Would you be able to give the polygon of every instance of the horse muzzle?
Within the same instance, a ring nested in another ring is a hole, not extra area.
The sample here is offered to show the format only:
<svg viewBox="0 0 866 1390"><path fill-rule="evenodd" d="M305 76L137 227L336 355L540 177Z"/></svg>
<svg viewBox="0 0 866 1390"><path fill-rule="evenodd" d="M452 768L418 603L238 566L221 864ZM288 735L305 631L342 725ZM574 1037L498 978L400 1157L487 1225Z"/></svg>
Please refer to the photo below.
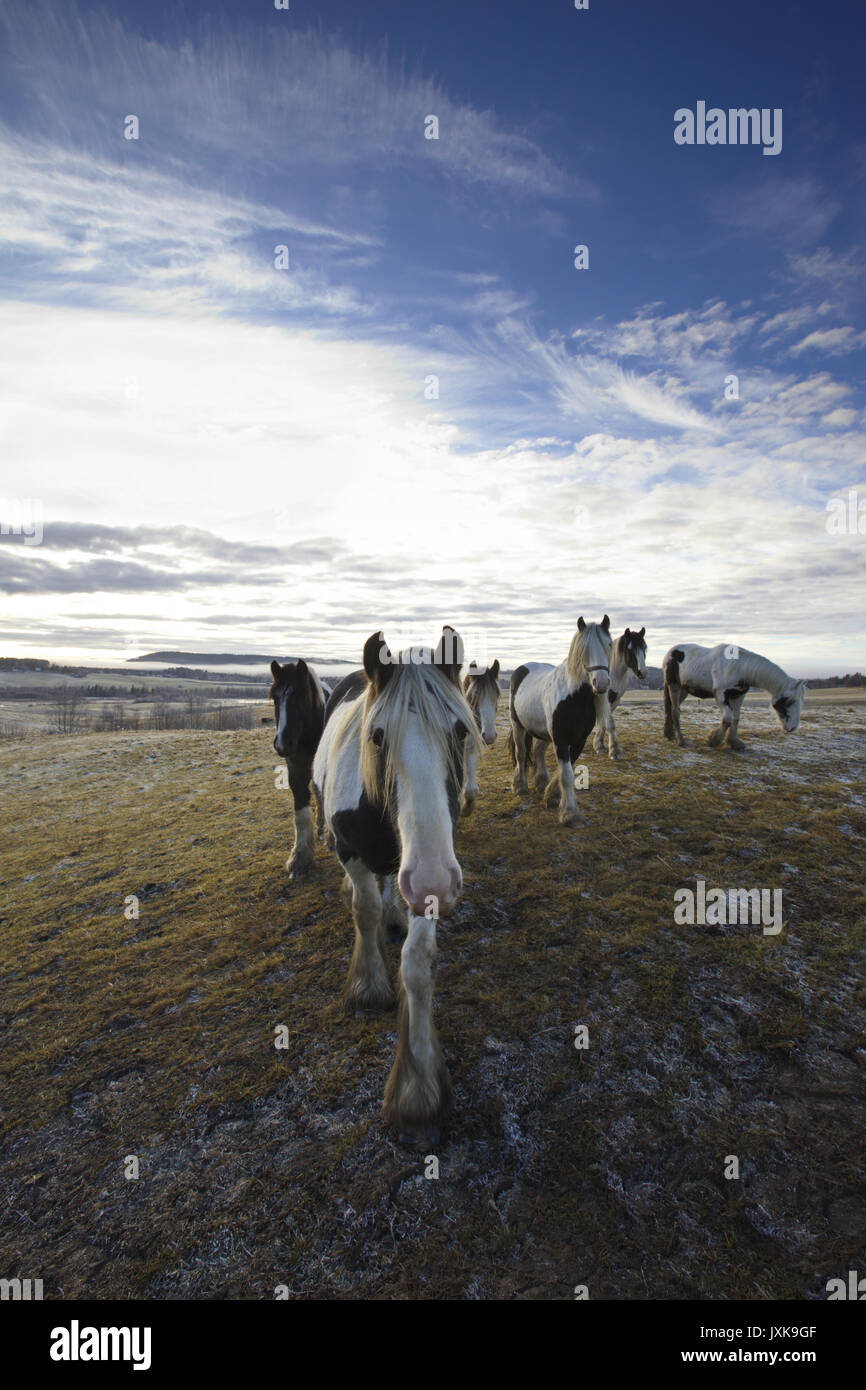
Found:
<svg viewBox="0 0 866 1390"><path fill-rule="evenodd" d="M420 866L416 868L409 867L400 869L398 880L399 891L413 913L418 916L428 916L434 918L447 915L456 905L462 890L462 875L457 862L450 866L441 866L437 870L425 872Z"/></svg>

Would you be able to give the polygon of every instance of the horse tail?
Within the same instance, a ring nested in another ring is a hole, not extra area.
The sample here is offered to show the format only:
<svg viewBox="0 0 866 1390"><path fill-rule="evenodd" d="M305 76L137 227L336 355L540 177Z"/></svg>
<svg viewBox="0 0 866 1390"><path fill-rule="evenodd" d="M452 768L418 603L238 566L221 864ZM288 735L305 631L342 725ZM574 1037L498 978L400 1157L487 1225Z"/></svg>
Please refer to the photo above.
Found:
<svg viewBox="0 0 866 1390"><path fill-rule="evenodd" d="M675 741L674 714L672 697L670 691L671 685L680 685L680 664L685 658L685 652L678 648L672 648L666 656L663 662L664 686L664 703L665 715L664 736L671 741Z"/></svg>

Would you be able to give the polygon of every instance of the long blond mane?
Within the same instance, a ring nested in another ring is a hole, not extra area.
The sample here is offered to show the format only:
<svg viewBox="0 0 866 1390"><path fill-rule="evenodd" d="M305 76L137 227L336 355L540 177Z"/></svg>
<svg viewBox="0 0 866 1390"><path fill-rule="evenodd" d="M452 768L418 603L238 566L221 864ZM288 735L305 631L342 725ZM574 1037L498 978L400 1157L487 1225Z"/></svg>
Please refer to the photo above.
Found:
<svg viewBox="0 0 866 1390"><path fill-rule="evenodd" d="M392 750L401 746L412 719L417 717L434 754L438 754L447 772L459 787L461 776L456 744L451 732L459 719L467 730L463 745L464 754L474 748L480 755L481 741L473 711L461 690L435 665L430 663L429 659L421 664L397 662L390 679L378 693L372 685L355 703L334 738L333 752L356 738L363 787L370 800L387 805L394 795L397 777ZM384 736L382 748L373 743L372 733L380 728Z"/></svg>
<svg viewBox="0 0 866 1390"><path fill-rule="evenodd" d="M612 650L612 640L599 623L590 623L585 626L583 631L575 631L570 646L566 662L569 675L578 680L582 679L586 673L589 663L589 647L591 636L595 631L601 636L602 646L606 646L609 661Z"/></svg>

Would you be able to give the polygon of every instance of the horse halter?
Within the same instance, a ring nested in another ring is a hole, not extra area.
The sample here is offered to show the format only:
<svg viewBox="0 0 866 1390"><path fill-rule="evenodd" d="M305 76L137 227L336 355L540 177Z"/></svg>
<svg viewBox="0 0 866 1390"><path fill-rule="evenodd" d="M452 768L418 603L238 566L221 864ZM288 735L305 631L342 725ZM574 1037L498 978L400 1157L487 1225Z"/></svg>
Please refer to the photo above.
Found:
<svg viewBox="0 0 866 1390"><path fill-rule="evenodd" d="M609 664L605 665L595 665L587 667L586 670L589 671L603 670L609 672Z"/></svg>

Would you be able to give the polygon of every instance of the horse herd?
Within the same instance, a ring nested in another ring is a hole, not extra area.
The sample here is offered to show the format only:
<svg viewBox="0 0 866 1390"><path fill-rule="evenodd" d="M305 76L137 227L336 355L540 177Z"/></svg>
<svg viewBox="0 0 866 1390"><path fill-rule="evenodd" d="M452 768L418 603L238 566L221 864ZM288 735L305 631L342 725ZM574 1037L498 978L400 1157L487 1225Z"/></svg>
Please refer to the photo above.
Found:
<svg viewBox="0 0 866 1390"><path fill-rule="evenodd" d="M295 841L288 867L293 878L307 872L314 861L310 785L316 801L318 837L326 834L343 867L356 936L344 994L348 1010L377 1011L391 1009L397 1001L384 959L384 938L402 940L398 1048L384 1096L384 1118L403 1142L416 1146L434 1143L450 1108L451 1088L432 1017L436 920L456 906L463 885L453 846L458 813L470 814L478 793L477 768L483 745L495 742L500 666L470 666L462 681L463 643L452 627L445 626L436 648L413 647L393 656L381 631L365 642L362 669L340 680L328 694L316 672L302 660L271 664L276 752L287 761L295 814ZM526 763L533 762L536 789L545 788L545 804L559 805L559 821L568 826L577 820L574 765L595 727L595 750L619 758L613 714L631 673L646 676L645 627L612 639L608 615L599 623L578 622L566 658L557 666L529 661L513 670L510 686L510 743L516 793L527 793ZM709 743L742 749L737 732L744 695L753 686L765 689L785 731L798 727L805 687L767 659L723 643L710 649L692 645L673 646L664 658L665 736L683 746L679 712L684 697L715 698L722 718ZM545 761L548 745L554 749L558 767L551 782Z"/></svg>

